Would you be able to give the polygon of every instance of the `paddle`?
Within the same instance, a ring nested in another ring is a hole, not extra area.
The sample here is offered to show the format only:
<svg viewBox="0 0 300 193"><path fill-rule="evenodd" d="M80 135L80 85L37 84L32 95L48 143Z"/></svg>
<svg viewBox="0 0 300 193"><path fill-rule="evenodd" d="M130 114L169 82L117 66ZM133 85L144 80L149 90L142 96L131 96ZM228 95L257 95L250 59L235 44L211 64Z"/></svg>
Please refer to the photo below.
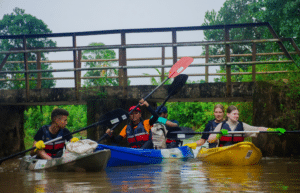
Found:
<svg viewBox="0 0 300 193"><path fill-rule="evenodd" d="M168 132L166 137L169 139L176 140L183 139L183 138L179 138L177 133L174 132L187 133L195 133L192 128L184 127L172 127L172 131ZM190 138L194 136L193 134L188 134L184 136L184 140L185 139L186 139Z"/></svg>
<svg viewBox="0 0 300 193"><path fill-rule="evenodd" d="M189 131L185 132L181 131L175 131L171 132L172 135L176 135L177 133L177 138L185 138L186 133L187 134L189 135L204 134L221 134L221 132L213 132L215 131L207 132L199 132ZM228 131L228 134L238 134L255 133L281 133L278 131ZM286 134L287 133L300 133L300 130L296 130L294 131L287 131L283 132Z"/></svg>
<svg viewBox="0 0 300 193"><path fill-rule="evenodd" d="M173 65L169 72L168 78L166 79L151 92L145 97L143 99L145 100L150 96L160 87L167 81L171 78L175 78L177 76L182 72L193 62L193 58L187 57L183 57ZM108 136L109 135L105 133L101 138L97 141L98 143ZM141 105L137 104L136 107L129 112L129 116L134 110ZM116 124L109 130L113 131L119 124Z"/></svg>
<svg viewBox="0 0 300 193"><path fill-rule="evenodd" d="M181 74L177 76L174 80L170 86L168 90L168 95L164 102L162 104L157 111L158 113L163 106L164 106L168 99L178 93L178 92L185 84L188 78L188 75L184 74Z"/></svg>
<svg viewBox="0 0 300 193"><path fill-rule="evenodd" d="M107 125L105 126L113 125L122 121L128 119L129 115L128 114L125 110L121 109L118 109L111 111L100 117L99 121L93 124L86 127L70 133L70 134L59 137L51 140L44 143L45 145L64 138L67 136L72 135L74 134L98 125ZM28 149L13 155L3 158L0 160L0 164L4 161L12 158L30 151L36 149L36 147L31 147L33 148Z"/></svg>

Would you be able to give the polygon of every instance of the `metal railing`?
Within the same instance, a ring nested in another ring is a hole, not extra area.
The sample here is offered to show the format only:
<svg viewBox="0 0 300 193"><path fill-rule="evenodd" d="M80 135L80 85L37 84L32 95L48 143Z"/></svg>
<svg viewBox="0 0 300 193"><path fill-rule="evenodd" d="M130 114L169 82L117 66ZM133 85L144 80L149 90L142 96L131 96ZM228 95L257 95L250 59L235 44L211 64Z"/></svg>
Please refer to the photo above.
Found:
<svg viewBox="0 0 300 193"><path fill-rule="evenodd" d="M196 56L189 56L195 58L205 59L205 63L194 63L189 66L194 67L205 67L205 73L199 73L187 74L190 76L205 76L205 81L208 82L208 76L226 76L227 94L229 97L231 93L231 75L252 75L252 80L256 81L256 74L286 73L288 71L264 72L256 72L255 64L293 63L294 59L290 56L296 54L300 56L300 51L292 38L279 38L269 23L251 23L249 24L241 24L227 25L209 26L166 28L139 29L117 30L113 30L89 32L64 33L50 34L0 36L0 39L23 39L23 48L6 51L0 51L0 54L6 55L0 66L0 74L7 74L24 73L26 78L14 79L0 79L0 81L25 81L26 89L26 98L28 98L30 90L29 87L29 81L37 81L37 88L40 89L42 80L48 80L71 79L75 81L75 88L76 98L79 98L79 90L81 86L81 79L94 79L103 78L103 76L89 77L81 77L81 71L117 69L120 70L118 76L110 76L106 78L118 78L120 87L121 85L124 89L127 85L128 78L159 77L163 80L165 75L165 68L169 68L173 65L166 65L165 60L173 60L173 64L182 57L177 57L177 47L204 46L206 51L206 55ZM219 41L177 42L175 34L179 31L206 30L212 29L224 29L224 41ZM256 27L264 26L269 29L274 38L272 39L248 40L229 40L229 30L233 28ZM172 43L141 44L126 44L126 34L131 33L140 33L143 32L172 32ZM121 38L121 45L90 46L76 46L76 36L97 35L102 35L105 34L120 34ZM71 35L73 47L27 48L26 41L28 38L53 37L70 37ZM82 50L95 50L97 49L119 49L119 59L105 59L82 60ZM126 58L126 50L133 48L153 48L155 47L161 48L161 57L145 58ZM53 60L41 61L41 52L60 52L63 51L73 51L73 60ZM265 43L267 42L276 42L280 47L283 52L269 53L256 53L258 43ZM127 76L127 69L136 69L139 68L161 68L161 75L145 75ZM252 44L252 54L230 54L230 45L233 44ZM104 61L118 61L120 66L89 68L81 68L82 62L102 62ZM73 63L75 68L41 70L41 63ZM50 78L42 77L42 72L64 72L66 71L74 71L74 77L60 77ZM161 60L161 65L150 65L127 66L127 61L142 61L145 60ZM225 55L209 55L209 45L225 45ZM16 64L18 63L24 63L24 71L1 71L5 64ZM273 56L275 55L282 55L286 56L287 60L271 61L256 61L257 56ZM231 65L252 65L252 72L231 72ZM208 66L225 66L226 73L209 73ZM24 56L24 61L7 61L10 54L16 54L21 52ZM231 57L252 57L252 61L244 62L231 62ZM289 41L296 51L288 53L282 42ZM218 63L209 63L209 58L224 58L226 62ZM27 57L27 53L36 53L37 57L37 61L28 61ZM165 57L165 47L172 47L172 57ZM33 63L37 63L37 70L28 70L28 66ZM37 78L29 79L29 73L37 73ZM126 94L126 88L123 93Z"/></svg>

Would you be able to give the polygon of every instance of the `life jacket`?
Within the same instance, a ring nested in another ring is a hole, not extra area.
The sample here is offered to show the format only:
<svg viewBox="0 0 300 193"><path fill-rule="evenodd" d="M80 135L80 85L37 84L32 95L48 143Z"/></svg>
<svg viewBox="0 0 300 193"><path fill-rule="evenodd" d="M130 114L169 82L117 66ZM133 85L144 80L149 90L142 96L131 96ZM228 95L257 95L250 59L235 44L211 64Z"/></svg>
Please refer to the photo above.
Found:
<svg viewBox="0 0 300 193"><path fill-rule="evenodd" d="M216 124L215 119L212 120L208 122L210 124L209 131L210 133L210 131L214 131L214 130L219 123L217 123ZM217 145L217 143L209 143L209 148L215 148Z"/></svg>
<svg viewBox="0 0 300 193"><path fill-rule="evenodd" d="M130 147L135 148L139 148L143 146L149 139L149 134L145 129L144 125L144 121L142 122L141 122L134 128L129 124L126 129L127 140L129 144Z"/></svg>
<svg viewBox="0 0 300 193"><path fill-rule="evenodd" d="M44 149L47 154L52 157L55 157L59 151L63 149L65 145L65 140L61 139L60 140L47 144L46 144ZM42 138L43 141L46 142L52 140L51 134L49 130L50 125L46 125L42 127L42 129L44 134ZM57 134L56 138L61 137L63 137L63 131L64 130L60 129Z"/></svg>
<svg viewBox="0 0 300 193"><path fill-rule="evenodd" d="M230 135L222 136L219 141L220 141L220 142L219 146L221 147L225 145L226 144L233 144L244 141L244 135L242 134L235 134L233 135L234 134ZM238 121L238 125L236 127L234 131L244 131L244 130L242 122ZM225 129L229 131L232 131L229 126L226 122L227 121L223 121L221 127L221 129Z"/></svg>

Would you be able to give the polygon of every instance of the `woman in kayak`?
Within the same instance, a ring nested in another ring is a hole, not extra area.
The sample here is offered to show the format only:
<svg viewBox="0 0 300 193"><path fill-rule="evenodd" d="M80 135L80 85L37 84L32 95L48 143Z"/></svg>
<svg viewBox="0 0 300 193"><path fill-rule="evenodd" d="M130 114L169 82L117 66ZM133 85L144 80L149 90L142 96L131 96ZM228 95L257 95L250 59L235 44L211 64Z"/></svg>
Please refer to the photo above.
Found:
<svg viewBox="0 0 300 193"><path fill-rule="evenodd" d="M210 143L215 143L219 138L219 145L220 147L234 144L240 142L244 141L244 137L256 137L257 133L244 134L224 135L224 134L228 133L225 131L277 131L281 132L278 134L281 134L285 132L285 130L281 128L275 129L265 127L261 127L251 126L250 125L243 122L238 121L239 117L239 113L238 108L232 105L228 107L227 112L227 120L222 122L222 123L217 126L214 131L217 132L222 132L222 134L211 134L208 139L209 144Z"/></svg>
<svg viewBox="0 0 300 193"><path fill-rule="evenodd" d="M73 142L80 140L76 137L72 137L69 130L66 128L68 115L69 115L68 111L67 111L63 109L54 109L51 114L51 121L52 119L51 125L45 125L40 128L34 137L35 142L34 140L33 146L37 148L36 149L31 151L30 154L32 156L36 154L37 154L37 158L48 159L56 158L57 157L61 157L63 149L65 145L65 140ZM46 145L43 143L59 137L62 137L62 139L56 141L48 144Z"/></svg>
<svg viewBox="0 0 300 193"><path fill-rule="evenodd" d="M214 115L215 119L209 121L204 130L204 132L207 132L214 131L218 124L224 121L224 109L223 105L219 104L216 104L214 108ZM193 149L196 149L197 146L200 146L204 144L207 140L209 136L209 134L203 134L201 138L201 139L194 143L189 143L184 145L188 146ZM212 148L217 146L217 143L209 143L209 148Z"/></svg>
<svg viewBox="0 0 300 193"><path fill-rule="evenodd" d="M138 106L130 115L130 120L129 124L125 126L117 137L112 137L112 132L109 128L106 132L111 138L115 143L119 144L122 140L123 138L127 138L130 147L134 148L149 149L153 149L153 144L151 140L150 132L151 128L156 121L157 121L158 117L157 113L152 109L148 102L142 99L139 103L141 107L142 106L145 105L148 111L153 115L150 119L144 120L141 117L141 110ZM136 106L133 106L129 108L129 112L133 110Z"/></svg>

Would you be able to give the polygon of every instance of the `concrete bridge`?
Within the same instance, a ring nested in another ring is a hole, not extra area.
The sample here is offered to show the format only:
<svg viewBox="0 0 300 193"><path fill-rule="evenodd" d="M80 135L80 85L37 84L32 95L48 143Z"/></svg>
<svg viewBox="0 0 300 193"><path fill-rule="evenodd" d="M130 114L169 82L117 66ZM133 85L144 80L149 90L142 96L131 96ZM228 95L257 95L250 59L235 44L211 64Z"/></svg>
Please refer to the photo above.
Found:
<svg viewBox="0 0 300 193"><path fill-rule="evenodd" d="M122 100L133 100L137 101L144 97L158 86L151 85L144 85L140 86L128 86L126 89L127 93L124 97L123 87L117 86L96 87L92 89L81 89L80 91L79 98L77 99L73 88L63 88L41 89L31 89L28 98L26 98L25 90L0 90L0 105L3 106L7 105L22 106L51 105L63 105L86 104L91 100L100 99L97 94L101 92L107 94L101 99L105 100L113 99ZM226 95L226 83L212 83L190 84L184 85L180 92L174 96L168 101L191 102L225 102L242 101L240 102L252 101L254 89L254 82L236 82L231 84L232 86L232 93L230 96ZM148 101L153 102L162 102L168 94L169 85L163 85L149 97Z"/></svg>

